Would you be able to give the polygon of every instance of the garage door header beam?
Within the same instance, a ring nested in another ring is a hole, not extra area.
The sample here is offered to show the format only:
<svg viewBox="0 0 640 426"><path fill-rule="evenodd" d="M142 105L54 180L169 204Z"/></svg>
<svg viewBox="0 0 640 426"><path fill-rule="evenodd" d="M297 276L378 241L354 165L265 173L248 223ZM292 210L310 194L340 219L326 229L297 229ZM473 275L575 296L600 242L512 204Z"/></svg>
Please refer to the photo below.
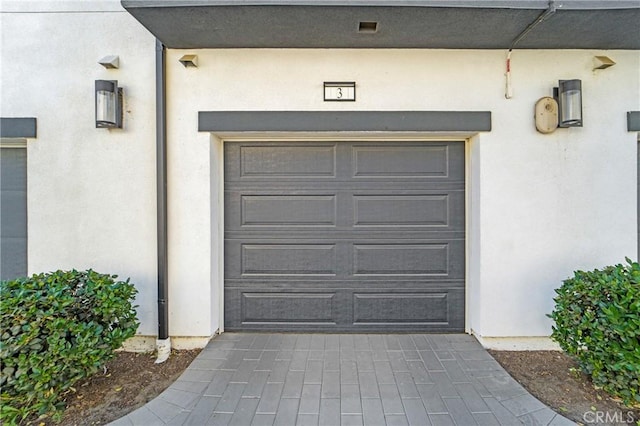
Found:
<svg viewBox="0 0 640 426"><path fill-rule="evenodd" d="M491 131L491 112L487 111L200 111L198 119L198 131L205 132L484 132Z"/></svg>
<svg viewBox="0 0 640 426"><path fill-rule="evenodd" d="M37 120L33 117L16 118L10 117L2 117L0 120L0 137L5 138L37 138Z"/></svg>

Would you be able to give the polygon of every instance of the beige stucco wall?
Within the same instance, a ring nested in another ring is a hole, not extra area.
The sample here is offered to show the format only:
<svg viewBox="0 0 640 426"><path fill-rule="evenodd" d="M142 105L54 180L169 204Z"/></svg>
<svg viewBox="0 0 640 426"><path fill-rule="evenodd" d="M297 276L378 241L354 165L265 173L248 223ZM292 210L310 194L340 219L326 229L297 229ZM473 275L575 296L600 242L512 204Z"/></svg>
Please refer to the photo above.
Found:
<svg viewBox="0 0 640 426"><path fill-rule="evenodd" d="M222 245L221 140L215 135L197 132L197 111L236 110L393 110L492 111L492 131L468 136L467 329L483 337L548 336L554 288L577 268L594 268L637 256L637 135L626 131L626 111L640 109L640 53L636 51L514 51L512 58L514 98L504 98L504 51L234 49L226 50L169 50L167 54L168 120L170 335L210 337L222 324ZM138 301L142 335L156 334L156 259L154 38L114 0L95 2L4 2L1 7L0 115L4 117L35 116L38 120L38 139L28 141L29 272L64 268L89 268L132 278L140 290ZM561 129L550 135L536 133L532 119L535 100L549 95L559 79L581 78L584 92L584 128ZM95 79L117 79L125 91L125 129L119 130L95 129L93 84ZM322 102L323 81L357 81L357 103ZM617 64L608 70L592 71L593 55L608 54ZM107 55L120 55L121 68L106 70L96 62ZM184 54L198 54L198 68L184 68L177 60Z"/></svg>
<svg viewBox="0 0 640 426"><path fill-rule="evenodd" d="M208 286L207 277L212 273L214 290L218 288L216 270L201 268L217 243L203 227L215 230L222 216L212 208L207 193L220 184L215 171L222 166L221 161L210 158L212 146L220 148L216 139L197 132L197 111L221 110L491 110L493 130L476 136L469 141L468 270L468 329L480 335L490 337L548 336L551 322L544 316L553 308L553 289L576 268L595 268L636 256L636 135L626 131L626 111L639 108L638 51L516 51L512 57L514 98L504 99L504 51L391 50L171 50L167 53L171 173L181 178L171 179L172 229L176 229L172 262L173 297L188 298L185 286L200 294ZM559 79L581 78L584 92L584 128L561 129L548 136L535 132L533 110L536 99L549 95ZM327 103L322 98L323 81L357 82L357 103ZM618 61L616 66L605 71L592 71L593 55L606 54ZM184 54L198 54L199 68L184 68L177 60ZM188 319L172 321L175 328L185 330L191 326ZM183 270L189 270L189 280L179 278ZM215 311L211 319L214 328L218 327Z"/></svg>
<svg viewBox="0 0 640 426"><path fill-rule="evenodd" d="M157 329L156 290L155 82L154 66L155 40L137 21L121 8L118 1L33 1L19 2L3 1L0 11L1 44L0 85L0 114L4 117L37 117L38 138L28 141L28 273L71 268L92 268L100 272L117 274L122 279L130 277L139 290L137 302L142 334L155 334ZM124 89L124 130L95 129L94 84L95 79L116 79ZM120 69L108 70L97 63L106 55L120 55Z"/></svg>

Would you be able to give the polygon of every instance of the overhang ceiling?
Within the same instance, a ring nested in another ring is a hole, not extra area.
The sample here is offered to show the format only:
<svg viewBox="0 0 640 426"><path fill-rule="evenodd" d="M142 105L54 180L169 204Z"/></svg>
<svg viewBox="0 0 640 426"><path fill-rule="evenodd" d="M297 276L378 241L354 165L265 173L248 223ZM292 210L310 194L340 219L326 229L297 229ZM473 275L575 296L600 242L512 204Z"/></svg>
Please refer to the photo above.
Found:
<svg viewBox="0 0 640 426"><path fill-rule="evenodd" d="M549 8L549 2L532 0L467 0L384 0L318 1L308 0L286 1L147 0L121 0L122 6L168 48L437 48L460 49L508 49L519 35ZM528 32L514 47L520 49L640 49L640 1L602 0L567 0L552 2L555 12ZM365 26L364 31L360 30L360 22L377 22L375 32Z"/></svg>

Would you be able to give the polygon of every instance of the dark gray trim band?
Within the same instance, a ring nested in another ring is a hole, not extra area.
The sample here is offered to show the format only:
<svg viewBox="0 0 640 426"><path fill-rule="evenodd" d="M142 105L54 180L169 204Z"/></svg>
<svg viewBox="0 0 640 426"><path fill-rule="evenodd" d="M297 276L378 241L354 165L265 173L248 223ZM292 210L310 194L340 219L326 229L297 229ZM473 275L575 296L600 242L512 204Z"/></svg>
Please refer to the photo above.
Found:
<svg viewBox="0 0 640 426"><path fill-rule="evenodd" d="M627 112L627 130L630 131L640 131L640 111L629 111L631 112Z"/></svg>
<svg viewBox="0 0 640 426"><path fill-rule="evenodd" d="M259 0L245 1L241 3L236 0L120 0L124 8L180 7L195 6L244 6L248 5L267 6L278 5L293 6L297 5L310 6L359 6L436 7L476 8L509 8L544 9L548 8L549 0L349 0L338 2L331 0ZM564 9L575 9L579 10L629 8L638 8L637 0L573 0L562 5Z"/></svg>
<svg viewBox="0 0 640 426"><path fill-rule="evenodd" d="M7 138L37 138L37 121L35 117L21 118L8 118L2 117L0 120L0 137Z"/></svg>
<svg viewBox="0 0 640 426"><path fill-rule="evenodd" d="M478 132L491 130L491 112L487 111L200 111L198 119L198 130L204 132L358 132L363 131L416 132Z"/></svg>

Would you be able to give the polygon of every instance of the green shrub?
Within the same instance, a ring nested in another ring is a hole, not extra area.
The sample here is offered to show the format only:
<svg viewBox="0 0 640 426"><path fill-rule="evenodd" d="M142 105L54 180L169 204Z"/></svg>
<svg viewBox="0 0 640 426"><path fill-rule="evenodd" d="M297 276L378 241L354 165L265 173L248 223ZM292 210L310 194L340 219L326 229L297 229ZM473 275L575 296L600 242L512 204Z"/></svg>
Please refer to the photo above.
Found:
<svg viewBox="0 0 640 426"><path fill-rule="evenodd" d="M63 395L69 392L75 382L96 372L115 355L114 351L128 338L134 335L138 326L133 298L137 292L134 286L127 281L115 281L116 275L106 275L90 270L80 272L73 270L41 274L0 282L0 358L2 362L0 377L1 397L0 419L3 423L16 424L33 415L53 415L59 418Z"/></svg>
<svg viewBox="0 0 640 426"><path fill-rule="evenodd" d="M556 322L553 327L552 338L557 341L563 350L576 360L584 372L590 375L595 385L620 398L627 404L640 403L640 264L627 259L627 265L617 265L589 272L576 271L573 277L564 281L562 286L556 290L555 308L550 317Z"/></svg>

